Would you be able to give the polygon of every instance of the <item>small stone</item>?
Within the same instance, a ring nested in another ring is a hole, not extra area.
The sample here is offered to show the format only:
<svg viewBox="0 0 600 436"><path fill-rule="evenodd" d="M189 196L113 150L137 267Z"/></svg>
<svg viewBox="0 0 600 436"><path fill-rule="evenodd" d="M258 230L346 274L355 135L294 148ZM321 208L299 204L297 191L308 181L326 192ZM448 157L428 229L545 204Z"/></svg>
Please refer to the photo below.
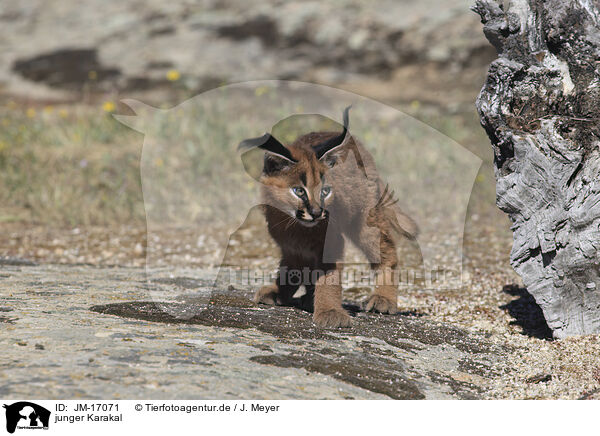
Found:
<svg viewBox="0 0 600 436"><path fill-rule="evenodd" d="M526 379L526 383L534 383L532 384L544 383L548 382L552 380L552 375L550 374L537 374L537 375L530 377Z"/></svg>
<svg viewBox="0 0 600 436"><path fill-rule="evenodd" d="M143 253L143 248L142 244L138 242L135 246L134 249L134 253L138 255L144 254Z"/></svg>

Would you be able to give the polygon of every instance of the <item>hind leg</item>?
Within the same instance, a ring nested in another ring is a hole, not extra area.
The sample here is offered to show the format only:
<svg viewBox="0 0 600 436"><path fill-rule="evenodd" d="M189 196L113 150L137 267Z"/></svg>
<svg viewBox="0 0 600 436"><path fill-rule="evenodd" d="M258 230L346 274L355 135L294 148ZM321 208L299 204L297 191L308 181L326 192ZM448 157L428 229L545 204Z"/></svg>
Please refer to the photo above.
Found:
<svg viewBox="0 0 600 436"><path fill-rule="evenodd" d="M394 314L398 312L397 305L397 294L399 281L399 277L397 269L397 255L395 242L388 238L382 232L380 243L380 263L370 265L375 270L376 280L374 291L367 301L365 309L368 311L374 311L382 313Z"/></svg>
<svg viewBox="0 0 600 436"><path fill-rule="evenodd" d="M381 313L395 314L398 311L397 306L397 291L398 287L397 272L394 268L385 267L385 268L376 268L376 285L373 293L367 301L365 308L366 311L373 311Z"/></svg>
<svg viewBox="0 0 600 436"><path fill-rule="evenodd" d="M371 268L375 270L376 281L374 290L371 296L366 300L365 310L393 314L397 313L397 295L399 280L397 268L398 263L395 243L391 238L387 236L387 232L367 227L362 229L354 239L357 245L371 262Z"/></svg>
<svg viewBox="0 0 600 436"><path fill-rule="evenodd" d="M387 238L382 234L380 245L380 263L370 265L375 269L376 281L376 285L373 293L367 301L365 309L368 311L376 311L376 312L393 314L397 313L397 294L399 281L399 277L397 269L397 258L396 247L393 241Z"/></svg>

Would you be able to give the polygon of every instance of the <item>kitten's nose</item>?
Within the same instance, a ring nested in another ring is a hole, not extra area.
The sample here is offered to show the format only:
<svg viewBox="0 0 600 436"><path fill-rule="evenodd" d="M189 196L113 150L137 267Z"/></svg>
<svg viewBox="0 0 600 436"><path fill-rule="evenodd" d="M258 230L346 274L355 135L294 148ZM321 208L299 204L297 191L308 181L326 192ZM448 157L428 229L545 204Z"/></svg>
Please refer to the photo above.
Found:
<svg viewBox="0 0 600 436"><path fill-rule="evenodd" d="M320 207L315 209L311 208L310 207L309 212L310 216L315 220L320 218L324 215L323 214L324 209Z"/></svg>

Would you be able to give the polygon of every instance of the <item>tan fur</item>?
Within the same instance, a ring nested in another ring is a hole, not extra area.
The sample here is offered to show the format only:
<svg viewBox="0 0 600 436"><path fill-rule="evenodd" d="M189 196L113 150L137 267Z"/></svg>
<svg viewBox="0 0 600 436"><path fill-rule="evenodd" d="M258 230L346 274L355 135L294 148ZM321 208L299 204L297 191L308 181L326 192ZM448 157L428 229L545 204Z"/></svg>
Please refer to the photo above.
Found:
<svg viewBox="0 0 600 436"><path fill-rule="evenodd" d="M376 271L377 282L373 293L366 302L366 309L386 313L397 313L398 261L395 245L400 237L414 238L417 233L417 225L398 208L391 192L379 178L373 159L360 143L348 135L343 144L318 159L312 147L339 134L331 132L313 132L299 138L287 148L297 163L290 164L281 170L261 176L262 194L269 232L282 250L280 275L277 283L262 288L255 295L255 302L270 304L289 304L297 287L287 279L292 277L290 271L305 268L325 272L317 280L304 283L309 290L314 288L314 322L320 327L341 327L350 325L351 319L342 307L342 290L340 279L343 256L344 236L360 248ZM294 196L290 189L302 186L306 191L306 202ZM321 202L320 196L322 187L331 187L331 194ZM303 221L318 213L319 209L324 210L322 215L309 222ZM266 160L279 158L267 153ZM311 301L305 300L310 309Z"/></svg>

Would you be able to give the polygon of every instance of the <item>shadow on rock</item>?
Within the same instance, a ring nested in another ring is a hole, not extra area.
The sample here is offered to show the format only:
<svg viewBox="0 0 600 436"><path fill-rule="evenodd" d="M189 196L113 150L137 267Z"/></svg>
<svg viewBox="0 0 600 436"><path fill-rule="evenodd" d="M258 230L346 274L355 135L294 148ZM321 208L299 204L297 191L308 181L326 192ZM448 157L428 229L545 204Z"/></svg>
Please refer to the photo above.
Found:
<svg viewBox="0 0 600 436"><path fill-rule="evenodd" d="M251 357L251 362L282 368L303 368L310 372L323 374L364 389L396 399L424 399L432 392L448 397L466 399L481 398L482 388L470 381L496 377L490 366L491 362L502 360L505 349L488 341L485 335L470 332L454 326L425 319L415 312L409 311L394 315L384 315L364 312L359 303L345 302L344 306L353 316L353 327L341 329L328 329L315 327L311 313L291 307L255 305L251 300L251 294L237 293L213 294L208 304L194 307L194 303L134 301L94 306L90 310L103 314L156 322L242 329L255 329L278 339L279 346L285 348L277 351L266 349L267 353ZM453 361L452 372L444 366L435 365L436 361L446 362ZM182 319L172 314L187 313L193 315Z"/></svg>
<svg viewBox="0 0 600 436"><path fill-rule="evenodd" d="M143 301L135 301L94 306L89 309L99 313L155 322L179 324L193 324L244 329L254 328L282 339L310 339L339 340L340 337L357 335L379 339L393 346L402 348L404 340L414 341L422 345L434 345L447 344L470 354L489 353L494 347L480 335L471 334L462 329L449 325L426 320L409 311L391 315L364 312L358 304L345 302L344 306L353 316L354 321L352 327L339 329L319 328L315 326L310 313L293 307L256 305L248 298L226 294L215 294L208 305L195 307L193 303L174 303ZM180 317L172 315L186 312L194 315L190 317Z"/></svg>
<svg viewBox="0 0 600 436"><path fill-rule="evenodd" d="M503 292L519 298L499 307L506 311L515 319L509 324L521 326L522 330L522 334L540 339L550 340L553 338L552 331L548 326L544 317L542 310L535 300L533 296L528 292L526 288L522 288L514 284L504 286Z"/></svg>

